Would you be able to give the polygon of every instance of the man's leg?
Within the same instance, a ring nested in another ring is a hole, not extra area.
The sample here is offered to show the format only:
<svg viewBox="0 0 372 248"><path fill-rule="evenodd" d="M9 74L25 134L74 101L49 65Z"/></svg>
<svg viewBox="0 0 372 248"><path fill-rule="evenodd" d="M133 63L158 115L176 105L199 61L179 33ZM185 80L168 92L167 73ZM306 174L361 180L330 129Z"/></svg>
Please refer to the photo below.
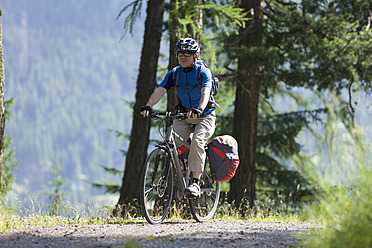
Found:
<svg viewBox="0 0 372 248"><path fill-rule="evenodd" d="M215 128L215 121L216 117L210 115L203 118L198 119L199 123L195 127L193 138L190 147L190 152L188 160L189 160L190 170L196 175L200 175L203 170L206 156L205 149L205 145L210 137L213 135Z"/></svg>
<svg viewBox="0 0 372 248"><path fill-rule="evenodd" d="M180 135L183 140L186 141L189 137L193 129L192 125L189 123L187 123L187 120L175 120L174 123L173 128L174 126L174 131L179 135ZM177 148L178 147L182 146L183 143L177 138L175 140Z"/></svg>
<svg viewBox="0 0 372 248"><path fill-rule="evenodd" d="M201 174L204 169L204 167L206 156L205 149L205 145L209 138L213 135L215 128L215 117L210 115L203 118L197 119L198 123L196 124L192 141L190 147L190 152L188 158L190 170L192 171L193 175L193 183L187 188L187 192L191 194L196 196L200 194L200 188L198 184Z"/></svg>

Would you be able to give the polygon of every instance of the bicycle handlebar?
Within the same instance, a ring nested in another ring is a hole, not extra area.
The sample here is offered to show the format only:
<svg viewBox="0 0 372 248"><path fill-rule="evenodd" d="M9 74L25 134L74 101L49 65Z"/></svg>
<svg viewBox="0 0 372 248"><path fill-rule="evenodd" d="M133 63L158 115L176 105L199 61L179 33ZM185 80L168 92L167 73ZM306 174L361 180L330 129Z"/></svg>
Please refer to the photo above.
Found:
<svg viewBox="0 0 372 248"><path fill-rule="evenodd" d="M164 116L173 119L182 119L187 118L187 113L181 113L183 112L178 113L164 112L160 112L151 110L149 113L149 117L154 118L159 118L159 116Z"/></svg>

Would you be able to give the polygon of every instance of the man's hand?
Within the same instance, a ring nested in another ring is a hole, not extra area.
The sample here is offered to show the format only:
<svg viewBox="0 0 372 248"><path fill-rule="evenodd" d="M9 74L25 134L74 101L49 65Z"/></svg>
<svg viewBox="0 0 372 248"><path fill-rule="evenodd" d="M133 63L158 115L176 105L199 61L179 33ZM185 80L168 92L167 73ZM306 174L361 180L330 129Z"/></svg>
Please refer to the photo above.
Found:
<svg viewBox="0 0 372 248"><path fill-rule="evenodd" d="M198 108L194 108L190 109L190 110L187 115L188 118L199 118L201 115L203 111L199 106Z"/></svg>
<svg viewBox="0 0 372 248"><path fill-rule="evenodd" d="M144 116L142 117L146 117L150 114L149 113L152 109L151 107L147 105L148 106L142 106L140 109L140 113Z"/></svg>

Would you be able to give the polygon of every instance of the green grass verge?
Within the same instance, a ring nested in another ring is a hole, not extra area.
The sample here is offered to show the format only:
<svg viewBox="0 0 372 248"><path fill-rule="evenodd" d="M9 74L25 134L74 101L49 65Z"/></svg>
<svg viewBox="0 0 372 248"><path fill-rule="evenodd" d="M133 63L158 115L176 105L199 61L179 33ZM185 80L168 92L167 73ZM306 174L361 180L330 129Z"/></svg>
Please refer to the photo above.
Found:
<svg viewBox="0 0 372 248"><path fill-rule="evenodd" d="M0 206L0 232L6 232L12 229L26 229L31 226L37 226L48 227L70 225L87 225L110 224L126 224L136 222L145 222L145 219L141 217L135 217L128 215L121 217L111 217L110 214L113 209L107 209L100 211L100 216L92 217L87 214L77 214L73 217L53 216L48 214L32 213L27 216L22 216L15 214L13 210ZM295 222L302 221L297 213L291 213L283 211L274 211L262 206L258 206L246 213L244 218L239 210L234 210L230 204L224 203L218 209L213 220L230 221L252 221L256 222L260 221L265 222ZM182 212L179 206L177 207L178 211L174 210L170 210L171 214L167 221L175 222L193 220L193 219L189 213L187 204L185 204Z"/></svg>
<svg viewBox="0 0 372 248"><path fill-rule="evenodd" d="M317 187L317 193L316 200L311 208L308 209L307 214L320 228L315 228L312 236L306 237L303 243L304 247L340 248L345 247L349 248L366 247L372 247L372 172L371 153L372 147L363 141L360 130L355 128L350 131L343 131L334 135L332 140L329 159L325 160L321 158L316 161L317 164L309 174Z"/></svg>

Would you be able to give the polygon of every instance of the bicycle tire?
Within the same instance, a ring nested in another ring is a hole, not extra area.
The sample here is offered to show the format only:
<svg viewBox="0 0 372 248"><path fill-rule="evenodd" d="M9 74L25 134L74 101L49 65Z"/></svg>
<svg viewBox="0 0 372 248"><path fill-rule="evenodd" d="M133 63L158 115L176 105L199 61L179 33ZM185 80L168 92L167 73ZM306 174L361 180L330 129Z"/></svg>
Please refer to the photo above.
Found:
<svg viewBox="0 0 372 248"><path fill-rule="evenodd" d="M143 168L141 180L140 196L141 208L144 216L150 224L159 224L165 219L169 211L172 202L173 194L173 185L174 181L172 164L170 164L168 172L165 172L168 159L168 152L160 147L151 152L147 159ZM168 174L166 183L164 183L165 174Z"/></svg>
<svg viewBox="0 0 372 248"><path fill-rule="evenodd" d="M190 198L189 200L190 210L192 215L195 220L199 222L203 222L208 221L212 219L217 209L219 201L220 195L220 182L213 181L212 176L210 170L209 161L207 158L205 165L205 169L202 174L200 179L201 195L198 197Z"/></svg>

